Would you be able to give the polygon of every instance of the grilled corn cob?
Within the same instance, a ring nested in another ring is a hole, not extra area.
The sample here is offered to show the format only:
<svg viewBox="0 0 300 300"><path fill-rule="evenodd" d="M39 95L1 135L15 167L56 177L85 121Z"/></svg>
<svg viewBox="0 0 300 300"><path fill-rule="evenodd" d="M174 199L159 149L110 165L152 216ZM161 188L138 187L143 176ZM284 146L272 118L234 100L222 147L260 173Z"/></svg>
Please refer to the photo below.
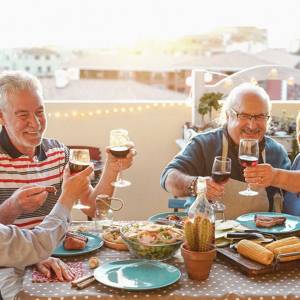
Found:
<svg viewBox="0 0 300 300"><path fill-rule="evenodd" d="M294 236L292 237L284 238L273 242L265 246L265 248L272 251L273 253L276 248L284 246L289 245L295 244L300 242L299 238L298 238Z"/></svg>
<svg viewBox="0 0 300 300"><path fill-rule="evenodd" d="M269 265L273 262L274 256L273 252L272 252L264 247L252 241L244 239L237 243L237 250L240 254L257 262L265 265Z"/></svg>
<svg viewBox="0 0 300 300"><path fill-rule="evenodd" d="M276 256L280 254L287 254L295 252L299 252L299 255L291 256L284 257L280 258L280 261L290 261L300 259L300 242L297 243L288 245L287 245L280 247L275 248L274 251L275 256Z"/></svg>

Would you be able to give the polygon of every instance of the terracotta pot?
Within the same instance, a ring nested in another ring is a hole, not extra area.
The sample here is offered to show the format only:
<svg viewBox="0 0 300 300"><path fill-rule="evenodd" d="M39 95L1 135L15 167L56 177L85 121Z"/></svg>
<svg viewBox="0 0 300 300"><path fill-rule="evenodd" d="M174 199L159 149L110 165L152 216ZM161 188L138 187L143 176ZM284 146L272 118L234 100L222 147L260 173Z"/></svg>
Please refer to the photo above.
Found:
<svg viewBox="0 0 300 300"><path fill-rule="evenodd" d="M184 260L185 266L185 268L188 274L189 278L196 280L204 280L208 278L211 268L214 258L215 260L216 254L216 250L214 246L211 246L211 250L205 252L191 251L187 249L187 247L186 243L185 243L181 245L181 253Z"/></svg>

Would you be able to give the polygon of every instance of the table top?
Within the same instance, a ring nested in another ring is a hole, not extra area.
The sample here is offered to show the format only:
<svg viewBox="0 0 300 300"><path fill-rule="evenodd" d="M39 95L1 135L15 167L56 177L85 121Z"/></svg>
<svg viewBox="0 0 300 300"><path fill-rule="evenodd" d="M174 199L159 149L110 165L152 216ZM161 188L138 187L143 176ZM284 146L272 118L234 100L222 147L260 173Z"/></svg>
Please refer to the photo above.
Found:
<svg viewBox="0 0 300 300"><path fill-rule="evenodd" d="M82 290L71 289L71 283L63 283L59 282L51 283L32 283L32 268L27 268L24 281L24 291L20 293L18 299L43 299L52 300L57 299L61 300L68 299L72 300L85 299L99 299L124 298L128 299L143 298L156 299L160 298L169 299L189 299L193 298L202 299L243 299L252 300L256 299L260 300L271 299L300 299L300 270L283 271L273 274L269 274L252 277L248 277L240 272L238 268L221 259L217 259L212 268L210 276L206 281L194 281L189 279L185 271L183 261L179 251L174 258L166 262L179 268L182 273L181 279L177 282L167 287L149 291L126 291L109 287L97 282ZM97 256L102 263L132 258L128 251L117 251L103 247L93 253L74 257L64 258L63 260L69 262L82 261L84 266L85 274L92 274L92 270L90 270L87 263L90 256Z"/></svg>

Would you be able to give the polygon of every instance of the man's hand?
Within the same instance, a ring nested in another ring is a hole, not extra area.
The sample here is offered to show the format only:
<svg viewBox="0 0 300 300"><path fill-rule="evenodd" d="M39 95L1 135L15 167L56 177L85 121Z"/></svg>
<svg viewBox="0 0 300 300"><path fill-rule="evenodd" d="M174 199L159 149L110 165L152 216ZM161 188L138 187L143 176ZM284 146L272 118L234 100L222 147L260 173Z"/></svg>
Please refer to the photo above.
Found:
<svg viewBox="0 0 300 300"><path fill-rule="evenodd" d="M74 279L75 275L67 264L66 264L58 258L49 257L49 258L42 261L37 264L36 263L37 270L44 274L47 278L51 278L52 272L56 275L59 281L70 281Z"/></svg>
<svg viewBox="0 0 300 300"><path fill-rule="evenodd" d="M133 162L133 158L137 153L136 148L135 150L134 145L133 143L129 143L128 145L130 149L130 150L126 157L124 158L118 158L112 155L109 147L106 148L107 158L107 167L112 170L116 172L119 172L123 170L127 169L131 166Z"/></svg>
<svg viewBox="0 0 300 300"><path fill-rule="evenodd" d="M206 195L207 199L214 202L214 201L219 200L223 197L224 193L224 189L225 183L217 183L210 177L205 177L206 181L206 186L207 190Z"/></svg>
<svg viewBox="0 0 300 300"><path fill-rule="evenodd" d="M65 169L64 173L62 189L62 193L59 199L59 203L60 202L64 205L69 208L72 208L73 205L76 200L80 199L82 195L88 193L89 189L89 182L90 184L89 177L92 172L93 172L93 168L94 167L90 166L82 171L77 173L73 175L70 174L70 170L68 165Z"/></svg>
<svg viewBox="0 0 300 300"><path fill-rule="evenodd" d="M26 213L31 213L35 211L41 206L42 206L46 199L48 195L48 192L46 191L46 187L35 184L30 184L32 185L26 185L20 188L14 192L8 200L12 203L13 206L16 211L17 215L20 215Z"/></svg>
<svg viewBox="0 0 300 300"><path fill-rule="evenodd" d="M263 187L263 188L267 187L271 185L274 178L275 172L274 168L269 164L258 164L257 166L253 167L246 167L244 171L245 181L251 185L249 186L259 187Z"/></svg>

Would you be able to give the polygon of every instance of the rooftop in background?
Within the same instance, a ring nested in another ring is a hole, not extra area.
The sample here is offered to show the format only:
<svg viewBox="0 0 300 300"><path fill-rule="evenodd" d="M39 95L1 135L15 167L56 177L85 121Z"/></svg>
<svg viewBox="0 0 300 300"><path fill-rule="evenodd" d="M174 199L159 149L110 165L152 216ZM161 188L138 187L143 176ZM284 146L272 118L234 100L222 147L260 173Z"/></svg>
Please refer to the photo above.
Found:
<svg viewBox="0 0 300 300"><path fill-rule="evenodd" d="M271 65L278 64L295 68L300 61L300 56L288 53L285 49L269 49L255 54L247 53L239 51L236 51L212 55L199 55L195 56L187 55L176 56L164 55L148 55L150 56L142 55L105 54L83 54L74 58L63 64L64 68L74 68L94 70L125 70L148 71L180 70L185 69L202 68L215 71L232 72L240 71L240 70L258 65Z"/></svg>
<svg viewBox="0 0 300 300"><path fill-rule="evenodd" d="M63 88L58 88L56 87L54 78L42 78L41 80L44 90L44 96L46 100L83 100L87 101L110 100L120 100L125 102L129 100L183 100L187 97L185 94L173 91L128 80L110 80L90 79L72 80Z"/></svg>

